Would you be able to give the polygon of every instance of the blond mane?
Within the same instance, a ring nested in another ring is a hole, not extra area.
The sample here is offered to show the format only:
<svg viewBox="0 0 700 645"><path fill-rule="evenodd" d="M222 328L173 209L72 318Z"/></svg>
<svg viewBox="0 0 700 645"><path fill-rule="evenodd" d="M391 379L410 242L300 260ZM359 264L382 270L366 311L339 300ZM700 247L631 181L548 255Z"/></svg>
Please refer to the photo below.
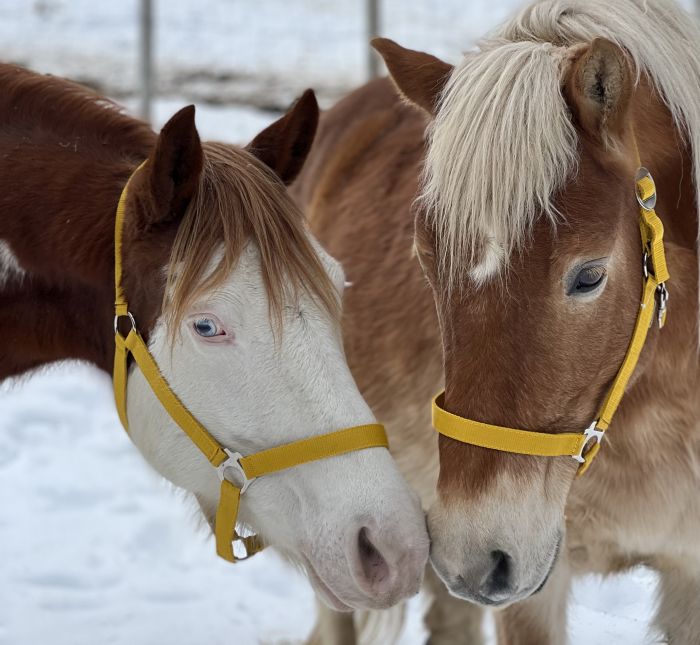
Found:
<svg viewBox="0 0 700 645"><path fill-rule="evenodd" d="M478 51L467 53L446 84L435 121L430 126L422 196L441 240L440 266L451 288L469 277L478 280L502 270L512 253L526 243L536 217L544 216L556 224L559 217L552 199L577 167L577 138L561 88L562 70L568 48L601 36L617 43L628 52L638 77L645 73L664 98L679 129L693 147L696 188L700 183L700 29L695 20L671 0L545 0L532 5L479 44Z"/></svg>
<svg viewBox="0 0 700 645"><path fill-rule="evenodd" d="M171 252L163 310L171 323L171 329L177 329L188 307L203 293L221 286L235 267L246 244L252 240L260 251L263 280L268 294L271 316L276 324L281 324L283 306L303 292L309 294L333 316L339 316L338 295L311 242L303 215L291 198L282 182L262 163L246 151L227 144L209 142L204 144L204 167L198 188L179 227ZM219 248L223 251L213 271L208 267Z"/></svg>

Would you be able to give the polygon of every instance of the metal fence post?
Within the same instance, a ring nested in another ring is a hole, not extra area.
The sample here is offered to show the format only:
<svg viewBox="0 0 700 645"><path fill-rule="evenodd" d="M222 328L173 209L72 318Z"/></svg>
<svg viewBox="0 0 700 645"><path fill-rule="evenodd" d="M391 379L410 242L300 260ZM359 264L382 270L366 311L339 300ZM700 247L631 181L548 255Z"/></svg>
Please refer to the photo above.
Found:
<svg viewBox="0 0 700 645"><path fill-rule="evenodd" d="M369 45L369 40L379 35L380 27L380 0L366 0L366 7L367 42L365 44L368 54L367 65L368 63L368 74L370 79L375 78L380 74L380 63L379 58L375 51Z"/></svg>
<svg viewBox="0 0 700 645"><path fill-rule="evenodd" d="M150 123L152 116L153 78L153 54L152 50L153 28L152 0L140 0L139 53L139 71L140 101L139 114L142 119Z"/></svg>

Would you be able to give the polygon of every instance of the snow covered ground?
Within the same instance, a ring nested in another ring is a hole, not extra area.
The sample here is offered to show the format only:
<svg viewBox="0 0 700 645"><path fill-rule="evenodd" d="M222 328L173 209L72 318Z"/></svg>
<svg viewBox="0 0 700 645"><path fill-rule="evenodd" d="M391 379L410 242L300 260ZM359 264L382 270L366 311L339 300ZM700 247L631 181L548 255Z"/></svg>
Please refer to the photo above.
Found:
<svg viewBox="0 0 700 645"><path fill-rule="evenodd" d="M212 540L198 526L196 509L149 470L117 422L108 377L85 365L65 364L0 387L0 645L87 645L96 642L117 645L242 645L299 642L313 625L314 599L307 583L270 551L233 568L215 557ZM272 113L233 105L253 97L253 104L279 107L308 85L320 86L328 98L363 80L362 5L328 0L235 2L174 0L159 3L159 62L165 99L157 101L154 120L158 125L185 103L198 100L198 124L203 137L245 142L275 117ZM0 58L24 62L38 69L89 80L132 102L135 1L97 3L86 0L4 0L0 5ZM647 632L653 609L654 575L642 569L603 581L592 576L576 584L569 624L572 645L638 645L649 642ZM503 18L515 3L511 0L448 0L405 3L387 0L385 8L386 33L413 47L425 47L454 61L470 40ZM412 601L401 645L423 643L420 597Z"/></svg>

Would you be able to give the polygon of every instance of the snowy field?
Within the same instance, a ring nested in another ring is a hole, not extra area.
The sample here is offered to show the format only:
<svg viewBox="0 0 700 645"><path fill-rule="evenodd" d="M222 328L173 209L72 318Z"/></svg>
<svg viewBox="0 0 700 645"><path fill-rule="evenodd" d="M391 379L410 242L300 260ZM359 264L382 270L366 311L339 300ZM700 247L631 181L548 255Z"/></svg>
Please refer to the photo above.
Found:
<svg viewBox="0 0 700 645"><path fill-rule="evenodd" d="M364 81L367 48L364 27L364 2L331 0L237 0L155 0L157 68L160 94L179 94L185 89L189 96L218 103L243 102L263 107L285 105L305 87L314 86L321 95L331 98ZM0 57L50 72L67 75L99 87L114 96L128 94L135 85L137 31L133 28L138 5L134 0L98 3L91 0L3 0L0 4ZM393 37L410 46L430 48L438 54L454 58L488 26L506 18L514 0L422 1L383 0L384 35Z"/></svg>
<svg viewBox="0 0 700 645"><path fill-rule="evenodd" d="M154 0L156 32L155 50L159 94L173 96L185 95L199 101L221 104L241 103L278 110L308 87L315 87L324 105L365 80L367 50L363 0ZM135 85L137 41L137 0L98 2L91 0L1 0L0 5L0 60L17 62L43 71L72 77L99 88L114 97L130 95ZM461 53L489 29L506 19L523 0L381 0L381 33L409 47L428 50L450 61L457 61ZM684 7L691 8L694 0L682 0Z"/></svg>
<svg viewBox="0 0 700 645"><path fill-rule="evenodd" d="M314 622L314 598L305 580L269 551L233 568L215 557L213 542L198 525L196 509L150 471L121 429L114 409L108 376L86 366L66 363L0 388L0 645L90 645L96 642L114 645L242 645L294 643L303 640ZM274 118L274 114L241 104L277 109L307 86L319 87L327 101L363 80L364 57L361 3L316 0L239 2L170 0L156 3L158 63L163 97L156 105L155 120L158 125L186 102L198 102L198 124L203 137L245 142ZM38 69L85 80L134 105L135 1L97 3L84 0L3 0L0 4L0 59L22 62ZM651 573L639 570L603 581L592 576L576 584L569 628L573 645L639 645L653 642L647 634L653 609L655 580ZM426 48L453 61L480 34L507 15L516 2L501 0L426 0L408 3L386 0L384 33L410 46ZM400 644L417 645L426 639L421 626L422 598L411 601L408 624Z"/></svg>

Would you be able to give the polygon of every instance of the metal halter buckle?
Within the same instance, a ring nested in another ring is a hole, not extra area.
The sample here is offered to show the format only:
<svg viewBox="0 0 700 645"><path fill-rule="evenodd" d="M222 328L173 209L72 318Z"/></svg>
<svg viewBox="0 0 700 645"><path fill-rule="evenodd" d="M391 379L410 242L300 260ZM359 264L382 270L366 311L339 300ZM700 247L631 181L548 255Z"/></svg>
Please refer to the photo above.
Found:
<svg viewBox="0 0 700 645"><path fill-rule="evenodd" d="M255 479L247 477L240 461L243 457L240 453L231 451L225 448L223 449L229 457L217 467L217 474L222 482L225 478L239 488L242 494L246 491L249 486Z"/></svg>
<svg viewBox="0 0 700 645"><path fill-rule="evenodd" d="M657 297L658 301L657 310L657 319L659 328L663 328L665 321L665 316L670 295L665 283L660 283L657 288Z"/></svg>
<svg viewBox="0 0 700 645"><path fill-rule="evenodd" d="M126 314L119 314L115 315L114 320L114 329L115 335L118 331L118 325L120 318L128 317L131 324L132 330L136 331L136 322L134 316L128 310Z"/></svg>
<svg viewBox="0 0 700 645"><path fill-rule="evenodd" d="M250 535L242 536L237 533L232 542L233 549L236 560L241 561L249 559L265 547L264 546L257 535Z"/></svg>
<svg viewBox="0 0 700 645"><path fill-rule="evenodd" d="M598 420L596 420L585 430L584 434L585 440L582 445L581 450L578 455L572 457L579 463L585 463L586 459L584 455L588 453L587 447L591 439L595 439L598 444L600 444L605 434L605 430L596 430Z"/></svg>
<svg viewBox="0 0 700 645"><path fill-rule="evenodd" d="M654 185L654 193L646 199L642 199L642 196L636 190L637 201L642 208L648 211L652 210L656 207L657 197L656 190ZM637 182L647 176L653 184L654 182L653 178L649 170L644 167L640 167L635 178Z"/></svg>

